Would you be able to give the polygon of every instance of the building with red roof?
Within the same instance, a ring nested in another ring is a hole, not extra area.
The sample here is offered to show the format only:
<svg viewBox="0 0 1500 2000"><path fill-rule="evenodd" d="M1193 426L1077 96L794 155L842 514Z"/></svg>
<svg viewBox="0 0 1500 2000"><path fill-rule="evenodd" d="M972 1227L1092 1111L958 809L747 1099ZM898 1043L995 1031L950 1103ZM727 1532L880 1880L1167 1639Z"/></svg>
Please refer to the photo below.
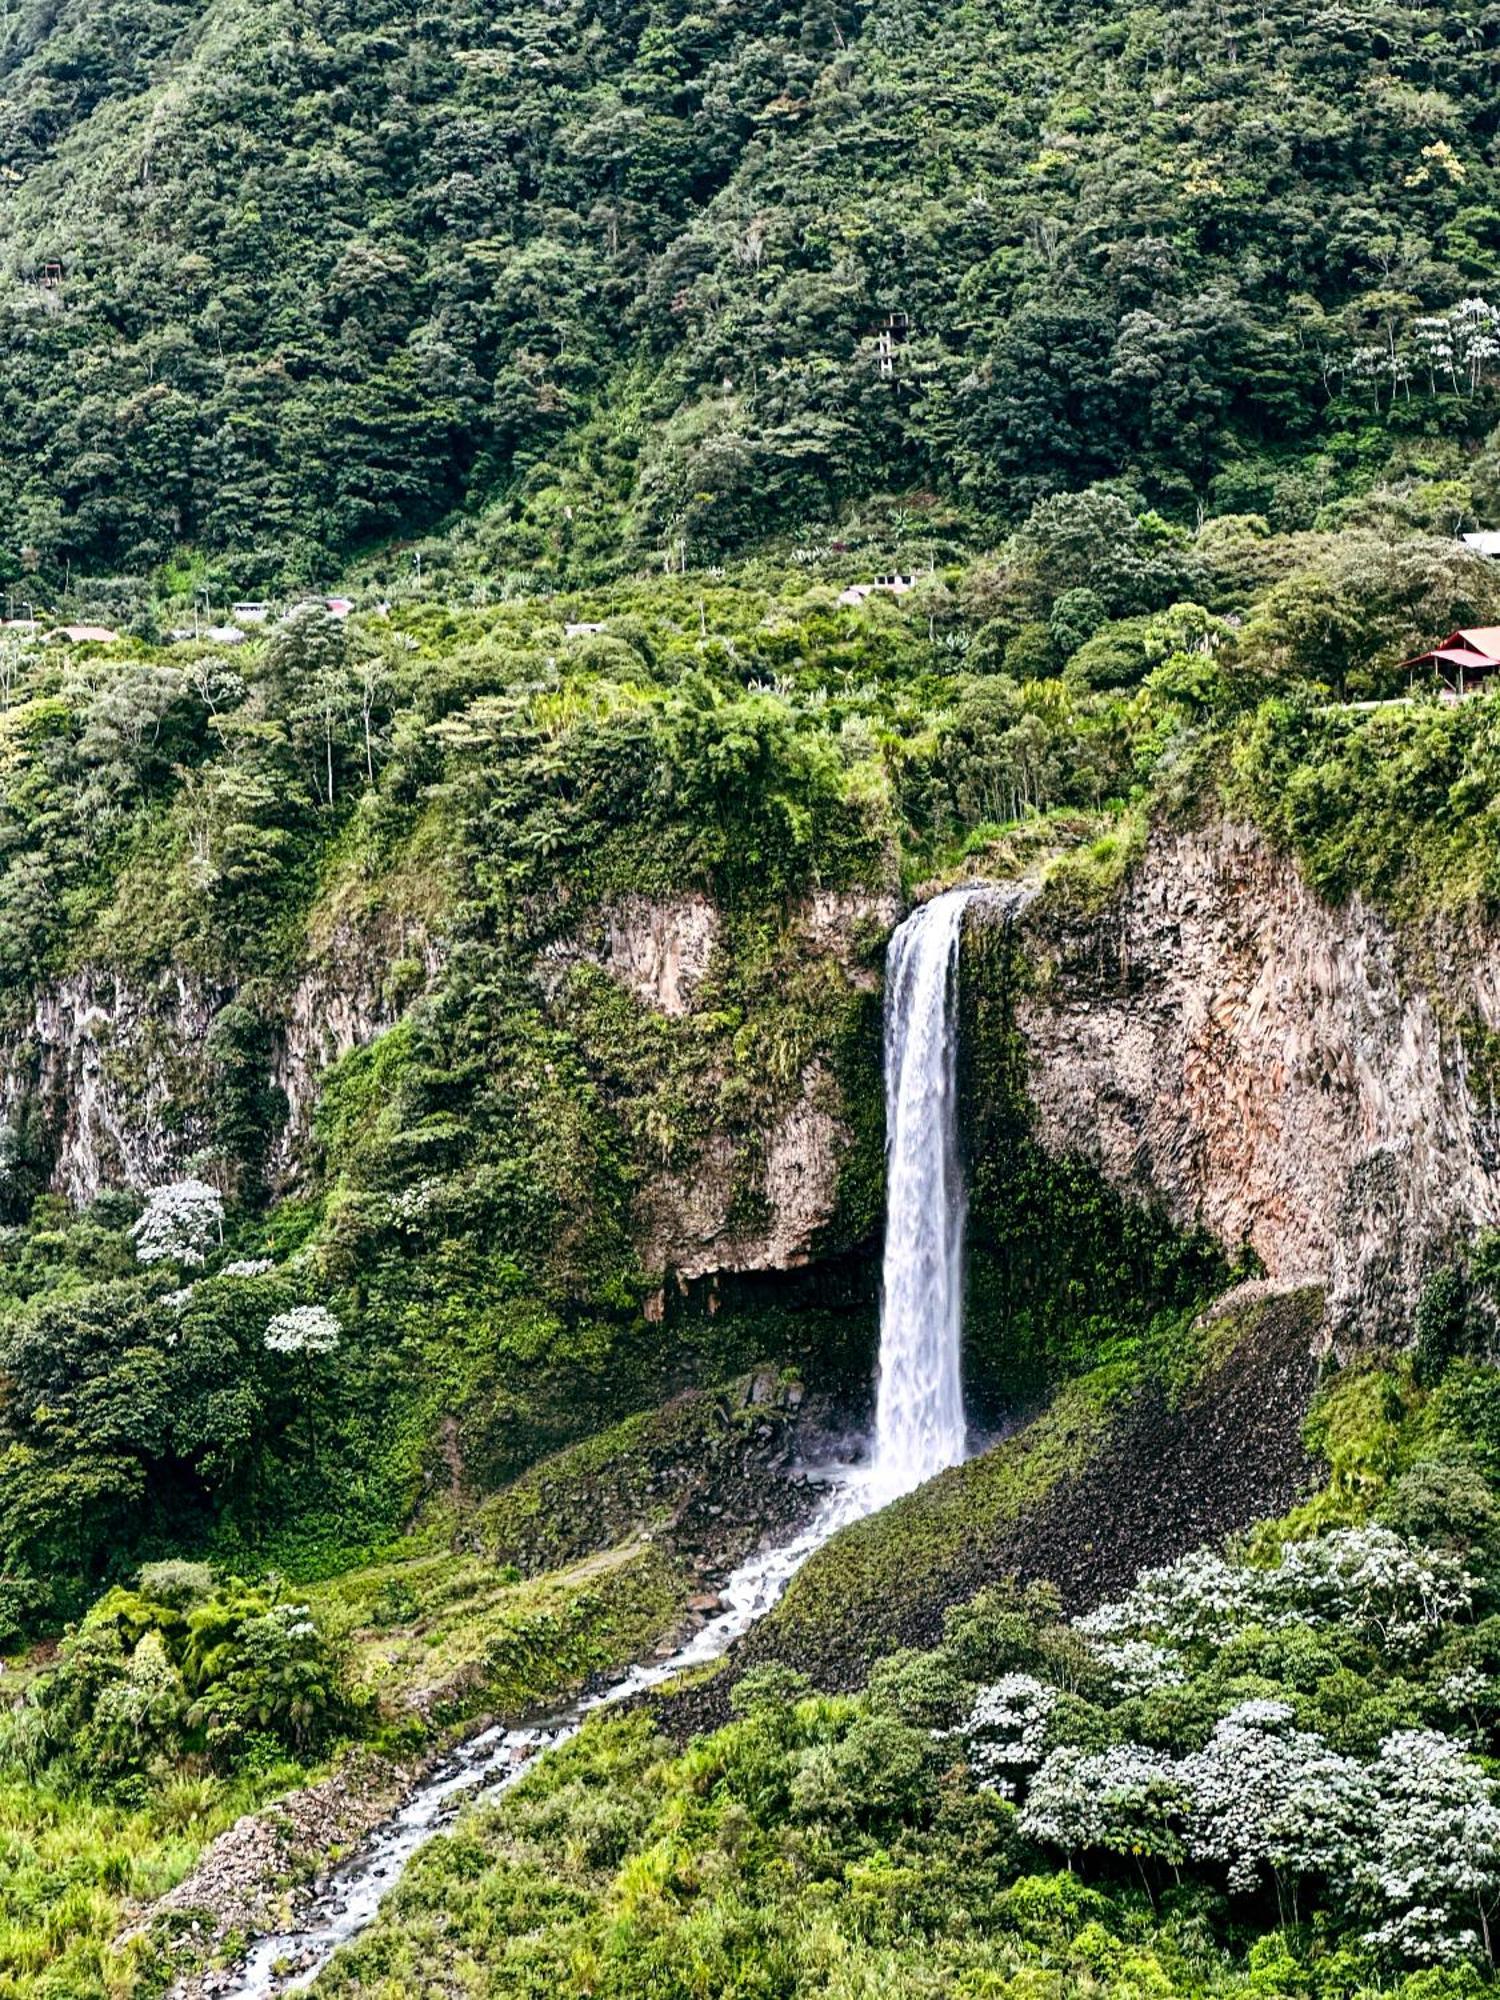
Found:
<svg viewBox="0 0 1500 2000"><path fill-rule="evenodd" d="M1422 672L1434 673L1442 680L1445 697L1455 700L1485 692L1500 669L1500 627L1464 628L1451 634L1431 650L1404 663L1413 675Z"/></svg>

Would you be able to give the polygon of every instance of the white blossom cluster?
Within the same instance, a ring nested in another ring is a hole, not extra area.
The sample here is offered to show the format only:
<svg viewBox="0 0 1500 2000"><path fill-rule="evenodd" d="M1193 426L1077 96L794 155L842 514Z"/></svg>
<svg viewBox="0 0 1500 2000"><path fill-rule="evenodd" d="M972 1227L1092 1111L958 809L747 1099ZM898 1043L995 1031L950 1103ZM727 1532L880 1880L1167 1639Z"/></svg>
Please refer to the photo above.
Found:
<svg viewBox="0 0 1500 2000"><path fill-rule="evenodd" d="M218 1191L200 1180L191 1178L159 1187L148 1195L145 1209L132 1228L138 1260L146 1264L168 1261L191 1267L201 1266L211 1246L222 1239L223 1201Z"/></svg>
<svg viewBox="0 0 1500 2000"><path fill-rule="evenodd" d="M1316 1875L1335 1881L1348 1880L1359 1858L1361 1836L1375 1808L1375 1787L1366 1769L1328 1749L1319 1736L1295 1729L1292 1709L1282 1701L1262 1700L1242 1703L1217 1724L1205 1748L1182 1762L1182 1778L1189 1800L1190 1851L1194 1859L1225 1866L1231 1890L1250 1892L1266 1870L1293 1876Z"/></svg>
<svg viewBox="0 0 1500 2000"><path fill-rule="evenodd" d="M232 1260L223 1265L217 1275L224 1277L239 1278L251 1278L267 1274L275 1268L274 1258Z"/></svg>
<svg viewBox="0 0 1500 2000"><path fill-rule="evenodd" d="M265 1329L263 1344L267 1350L280 1353L325 1354L337 1348L342 1330L340 1320L323 1306L306 1305L293 1308L273 1316Z"/></svg>
<svg viewBox="0 0 1500 2000"><path fill-rule="evenodd" d="M1028 1837L1072 1854L1091 1849L1161 1854L1173 1858L1182 1852L1182 1830L1188 1807L1180 1767L1170 1756L1132 1743L1094 1753L1070 1745L1052 1751L1033 1780L1018 1822Z"/></svg>
<svg viewBox="0 0 1500 2000"><path fill-rule="evenodd" d="M1366 1940L1407 1959L1430 1964L1452 1962L1474 1956L1500 1890L1500 1805L1482 1767L1450 1738L1431 1730L1396 1731L1385 1743L1373 1771L1381 1805L1361 1862L1362 1885L1386 1914Z"/></svg>
<svg viewBox="0 0 1500 2000"><path fill-rule="evenodd" d="M1027 1836L1072 1855L1091 1849L1187 1859L1222 1869L1232 1891L1250 1893L1269 1875L1284 1883L1318 1877L1369 1915L1368 1944L1417 1964L1456 1963L1475 1956L1500 1893L1500 1801L1483 1767L1452 1738L1426 1730L1397 1731L1370 1765L1336 1753L1315 1733L1297 1729L1290 1705L1276 1700L1250 1700L1220 1719L1202 1750L1181 1759L1131 1743L1092 1753L1070 1745L1054 1749L1035 1772L1017 1820Z"/></svg>
<svg viewBox="0 0 1500 2000"><path fill-rule="evenodd" d="M1116 1642L1100 1641L1095 1649L1111 1675L1112 1690L1117 1698L1126 1699L1147 1695L1162 1688L1184 1685L1189 1677L1180 1655L1172 1648L1147 1639L1129 1638Z"/></svg>
<svg viewBox="0 0 1500 2000"><path fill-rule="evenodd" d="M386 1197L391 1221L397 1224L415 1224L427 1217L442 1201L445 1190L441 1178L427 1177Z"/></svg>
<svg viewBox="0 0 1500 2000"><path fill-rule="evenodd" d="M1386 1527L1372 1525L1336 1530L1306 1542L1286 1545L1274 1569L1232 1564L1208 1550L1197 1551L1172 1564L1143 1572L1129 1595L1078 1620L1078 1630L1110 1646L1138 1640L1163 1648L1225 1645L1252 1625L1278 1630L1297 1624L1333 1626L1351 1631L1393 1655L1408 1656L1421 1650L1445 1624L1469 1610L1476 1585L1455 1558L1443 1552L1417 1548ZM1135 1656L1138 1675L1145 1672L1145 1656ZM1165 1655L1157 1664L1164 1675L1170 1664Z"/></svg>
<svg viewBox="0 0 1500 2000"><path fill-rule="evenodd" d="M962 1729L969 1768L982 1788L999 1790L1005 1797L1013 1797L1018 1778L1035 1769L1043 1760L1047 1725L1058 1698L1057 1690L1027 1674L1011 1674L980 1690Z"/></svg>

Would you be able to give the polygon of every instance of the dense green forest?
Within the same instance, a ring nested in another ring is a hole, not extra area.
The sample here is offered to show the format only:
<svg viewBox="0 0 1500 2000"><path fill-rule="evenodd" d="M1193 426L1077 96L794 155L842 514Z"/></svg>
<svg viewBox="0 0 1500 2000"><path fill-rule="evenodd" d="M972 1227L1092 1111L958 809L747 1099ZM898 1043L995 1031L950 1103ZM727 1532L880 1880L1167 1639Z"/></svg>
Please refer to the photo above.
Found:
<svg viewBox="0 0 1500 2000"><path fill-rule="evenodd" d="M1500 626L1500 569L1459 537L1500 523L1500 9L1478 6L810 0L698 8L586 0L0 0L0 1480L0 2000L144 2000L285 1921L287 1895L394 1806L415 1769L488 1719L529 1720L691 1635L735 1562L808 1518L798 1454L854 1454L871 1417L885 1194L882 963L902 912L965 877L1027 882L1029 916L964 943L958 1080L969 1221L964 1367L973 1457L825 1546L732 1659L582 1734L422 1855L369 1932L318 1981L327 1996L1101 2000L1468 2000L1492 1987L1500 1887L1500 1242L1482 1206L1384 1319L1329 1333L1319 1271L1267 1305L1255 1249L1105 1179L1082 1131L1047 1144L1030 1093L1024 1007L1088 1008L1059 966L1132 990L1121 914L1155 844L1225 825L1369 944L1369 993L1417 993L1492 1176L1500 1047L1484 985L1500 915L1500 708L1448 701L1402 663L1457 626ZM216 1837L274 1801L258 1906L189 1893ZM1336 1228L1400 1230L1353 1172Z"/></svg>
<svg viewBox="0 0 1500 2000"><path fill-rule="evenodd" d="M328 580L350 556L461 516L480 572L582 579L626 565L716 561L770 532L819 547L871 493L916 494L925 548L990 536L1047 493L1120 478L1176 519L1252 510L1291 530L1434 447L1482 440L1494 415L1500 224L1492 161L1500 32L1482 4L1306 9L1193 0L1181 7L842 5L500 7L370 0L306 10L232 0L15 0L0 28L0 573L52 591L77 578L171 576L243 593L275 579ZM1444 528L1469 510L1451 493L1428 504Z"/></svg>

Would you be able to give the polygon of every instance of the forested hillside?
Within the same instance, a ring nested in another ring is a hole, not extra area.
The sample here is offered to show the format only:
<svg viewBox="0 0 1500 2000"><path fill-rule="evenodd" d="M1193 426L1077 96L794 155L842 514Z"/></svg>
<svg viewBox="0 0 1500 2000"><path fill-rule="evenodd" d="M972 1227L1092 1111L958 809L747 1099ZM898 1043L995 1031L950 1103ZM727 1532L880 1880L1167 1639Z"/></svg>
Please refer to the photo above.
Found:
<svg viewBox="0 0 1500 2000"><path fill-rule="evenodd" d="M264 2000L301 1972L330 2000L1074 2000L1474 2000L1494 1989L1500 1896L1500 713L1408 663L1462 627L1473 680L1499 673L1500 566L1460 538L1500 519L1500 8L1484 5L778 0L0 0L0 2000Z"/></svg>
<svg viewBox="0 0 1500 2000"><path fill-rule="evenodd" d="M81 576L195 576L187 552L227 558L212 576L232 593L284 578L318 580L378 542L469 516L479 567L578 578L626 564L716 560L772 532L825 543L846 507L879 492L913 494L932 551L1015 520L1042 494L1116 477L1176 517L1255 510L1292 529L1393 466L1430 478L1493 417L1494 315L1500 223L1493 162L1500 27L1479 2L1319 9L1195 0L1174 8L1022 0L995 13L929 0L726 7L340 0L313 13L280 0L18 0L0 25L0 568L43 593Z"/></svg>

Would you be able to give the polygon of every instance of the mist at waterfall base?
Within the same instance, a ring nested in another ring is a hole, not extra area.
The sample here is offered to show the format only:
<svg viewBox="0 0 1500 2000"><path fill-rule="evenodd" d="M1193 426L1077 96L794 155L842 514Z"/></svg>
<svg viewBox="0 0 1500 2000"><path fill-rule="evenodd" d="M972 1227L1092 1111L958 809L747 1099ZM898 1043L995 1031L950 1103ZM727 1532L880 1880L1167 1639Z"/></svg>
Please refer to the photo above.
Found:
<svg viewBox="0 0 1500 2000"><path fill-rule="evenodd" d="M261 2000L307 1988L337 1950L367 1928L410 1857L476 1796L493 1797L515 1783L542 1754L575 1736L589 1714L628 1700L692 1668L715 1661L776 1604L794 1573L834 1535L965 1458L966 1435L961 1376L962 1293L966 1200L957 1127L957 980L964 919L975 898L996 895L993 885L975 883L944 892L916 910L893 935L887 954L884 1047L887 1118L887 1192L875 1437L868 1465L823 1472L828 1496L798 1537L750 1559L730 1576L721 1594L724 1609L666 1661L636 1668L603 1692L581 1699L538 1727L516 1730L489 1728L459 1747L320 1891L299 1930L261 1939L229 1984L217 1988L223 2000Z"/></svg>

